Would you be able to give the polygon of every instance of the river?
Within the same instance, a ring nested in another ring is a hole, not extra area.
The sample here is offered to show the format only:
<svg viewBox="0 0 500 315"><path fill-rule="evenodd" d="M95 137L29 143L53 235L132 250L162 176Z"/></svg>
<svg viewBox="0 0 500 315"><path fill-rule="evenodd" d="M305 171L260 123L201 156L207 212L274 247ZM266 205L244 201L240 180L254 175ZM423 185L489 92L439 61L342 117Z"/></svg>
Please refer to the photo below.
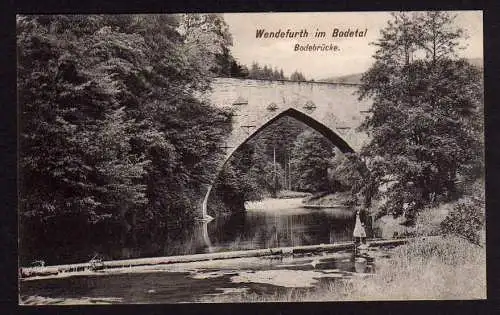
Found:
<svg viewBox="0 0 500 315"><path fill-rule="evenodd" d="M362 266L356 265L352 251L333 252L314 256L307 254L276 258L264 257L255 257L142 267L123 268L98 272L86 271L79 274L63 274L41 279L23 279L20 284L21 304L83 304L106 303L170 303L211 301L221 295L228 296L245 293L264 294L285 292L289 290L313 290L336 279L368 274L374 271L373 261L365 261ZM179 238L167 241L162 252L166 255L190 254L238 250L322 244L351 241L354 222L353 212L346 208L306 208L301 203L301 199L267 199L261 202L247 203L246 209L231 215L218 217L210 222L199 223L191 232L179 234Z"/></svg>
<svg viewBox="0 0 500 315"><path fill-rule="evenodd" d="M269 198L259 202L251 202L246 204L246 208L232 210L230 215L220 215L208 222L202 222L198 221L191 225L177 226L169 226L167 230L159 232L164 234L161 239L159 237L148 243L143 241L138 245L132 247L122 246L116 241L100 242L99 236L93 237L91 242L72 240L52 244L47 240L49 247L35 248L22 259L23 266L27 266L35 260L44 260L46 265L81 263L87 262L94 257L99 257L104 260L114 260L134 258L196 254L224 251L268 248L307 245L326 244L351 240L354 222L353 210L345 208L305 208L301 202L301 198L277 199Z"/></svg>
<svg viewBox="0 0 500 315"><path fill-rule="evenodd" d="M352 251L332 252L319 255L299 254L286 257L253 257L174 264L113 269L99 272L84 271L78 274L65 274L39 279L33 278L23 279L20 284L20 294L21 304L34 305L49 304L168 303L203 302L218 301L219 297L229 298L233 295L250 294L258 295L275 294L285 294L291 291L314 291L323 288L333 281L353 277L366 277L372 275L375 267L373 259L354 263Z"/></svg>
<svg viewBox="0 0 500 315"><path fill-rule="evenodd" d="M323 244L348 241L352 240L352 233L354 226L354 216L353 211L345 207L327 208L306 208L301 203L301 198L288 199L266 199L260 202L248 203L246 209L239 209L230 215L220 216L209 222L198 222L190 233L179 233L176 238L172 238L165 242L162 255L176 255L204 253L221 251L253 249Z"/></svg>
<svg viewBox="0 0 500 315"><path fill-rule="evenodd" d="M269 199L248 205L249 209L226 217L220 217L207 224L208 235L211 243L211 250L230 249L253 249L275 247L326 244L351 240L354 223L354 216L352 211L346 208L334 208L314 209L302 207L299 199Z"/></svg>
<svg viewBox="0 0 500 315"><path fill-rule="evenodd" d="M29 279L21 281L20 294L23 304L159 303L196 302L211 300L214 296L247 293L265 294L293 289L311 290L336 279L349 277L359 272L363 274L373 272L373 261L366 262L359 271L355 264L352 252L344 251L313 256L307 254L275 259L260 257L235 259L110 270L102 273L91 272L73 275L60 275L43 279ZM353 211L346 208L306 208L302 206L299 199L269 199L262 202L246 204L248 209L231 215L219 217L209 222L200 223L189 233L178 234L180 237L165 244L163 254L168 255L176 255L251 249L321 244L351 241L354 219Z"/></svg>

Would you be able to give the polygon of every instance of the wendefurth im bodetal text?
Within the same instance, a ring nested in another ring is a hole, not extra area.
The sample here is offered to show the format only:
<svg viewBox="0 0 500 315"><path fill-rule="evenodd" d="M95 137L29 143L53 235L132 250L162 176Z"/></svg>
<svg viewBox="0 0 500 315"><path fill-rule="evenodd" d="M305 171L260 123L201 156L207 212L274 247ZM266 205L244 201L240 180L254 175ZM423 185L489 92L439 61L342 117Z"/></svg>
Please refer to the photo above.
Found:
<svg viewBox="0 0 500 315"><path fill-rule="evenodd" d="M285 30L280 29L273 31L268 31L265 29L260 29L256 30L256 38L300 38L314 37L317 38L325 38L329 36L335 38L358 37L366 37L367 32L367 28L363 29L353 29L349 28L345 29L335 28L329 34L325 32L318 29L313 32L309 32L305 29L297 30L293 31L289 29Z"/></svg>

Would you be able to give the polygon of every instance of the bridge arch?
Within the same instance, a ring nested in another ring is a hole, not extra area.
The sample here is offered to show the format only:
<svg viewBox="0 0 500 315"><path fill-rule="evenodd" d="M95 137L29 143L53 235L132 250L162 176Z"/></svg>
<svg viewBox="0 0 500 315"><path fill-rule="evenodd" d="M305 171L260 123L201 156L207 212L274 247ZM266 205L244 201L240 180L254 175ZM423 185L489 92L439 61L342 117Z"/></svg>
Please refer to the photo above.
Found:
<svg viewBox="0 0 500 315"><path fill-rule="evenodd" d="M237 150L238 150L249 141L255 137L264 129L278 120L283 117L291 117L305 124L318 132L328 139L343 153L351 153L355 151L352 147L340 134L335 128L331 128L307 114L295 108L291 107L278 113L273 117L264 122L256 129L237 145L231 149L225 157L217 171L213 182L208 187L202 203L202 208L203 218L206 220L211 220L211 217L208 215L207 210L208 200L214 183L222 170Z"/></svg>
<svg viewBox="0 0 500 315"><path fill-rule="evenodd" d="M275 116L263 123L239 144L231 150L224 160L222 167L225 165L230 158L239 148L252 139L261 131L279 119L288 116L302 122L320 133L328 139L344 153L354 152L353 148L341 137L339 132L329 127L307 114L295 108L289 108L285 110L275 115Z"/></svg>

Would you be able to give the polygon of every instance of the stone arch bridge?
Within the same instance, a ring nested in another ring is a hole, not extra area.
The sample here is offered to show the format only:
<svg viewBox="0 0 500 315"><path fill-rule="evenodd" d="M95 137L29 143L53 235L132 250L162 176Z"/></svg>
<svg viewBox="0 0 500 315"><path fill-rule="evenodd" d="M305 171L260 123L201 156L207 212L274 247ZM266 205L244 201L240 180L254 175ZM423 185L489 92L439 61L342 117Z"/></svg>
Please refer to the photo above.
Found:
<svg viewBox="0 0 500 315"><path fill-rule="evenodd" d="M277 80L263 80L228 78L218 78L213 81L211 91L201 97L218 107L232 107L234 112L232 133L227 137L224 148L225 155L219 166L219 171L239 147L253 137L261 130L283 116L290 116L302 122L316 130L332 141L332 143L344 153L358 151L363 145L367 139L367 135L356 130L368 113L371 104L369 100L360 101L355 93L358 87L356 84L314 82L304 82ZM210 220L207 211L207 202L213 185L207 185L205 194L200 202L200 206L204 220Z"/></svg>

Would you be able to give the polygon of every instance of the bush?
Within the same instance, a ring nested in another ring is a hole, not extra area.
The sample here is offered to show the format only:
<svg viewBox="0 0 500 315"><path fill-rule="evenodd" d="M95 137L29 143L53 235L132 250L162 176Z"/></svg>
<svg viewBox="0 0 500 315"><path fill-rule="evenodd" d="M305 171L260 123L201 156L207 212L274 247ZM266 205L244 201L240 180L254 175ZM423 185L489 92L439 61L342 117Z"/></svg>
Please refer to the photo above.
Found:
<svg viewBox="0 0 500 315"><path fill-rule="evenodd" d="M484 201L480 200L466 199L456 204L451 212L444 220L441 224L441 231L445 234L454 234L462 237L474 244L480 245L481 241L481 233L485 223L484 206Z"/></svg>
<svg viewBox="0 0 500 315"><path fill-rule="evenodd" d="M441 224L445 219L452 211L457 202L451 202L447 203L442 203L435 206L428 206L423 208L417 215L415 219L415 224L412 228L413 235L420 236L438 235L442 233L441 228Z"/></svg>

